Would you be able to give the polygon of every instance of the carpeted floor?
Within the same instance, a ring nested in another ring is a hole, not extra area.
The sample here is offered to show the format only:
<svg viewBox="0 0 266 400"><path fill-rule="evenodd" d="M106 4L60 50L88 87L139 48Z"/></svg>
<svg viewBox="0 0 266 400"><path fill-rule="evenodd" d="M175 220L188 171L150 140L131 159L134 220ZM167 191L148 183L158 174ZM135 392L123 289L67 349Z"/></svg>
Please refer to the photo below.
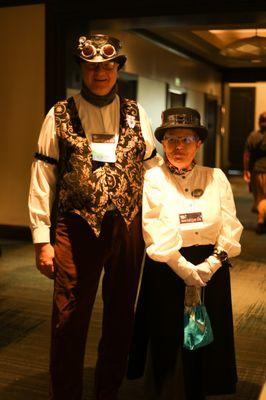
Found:
<svg viewBox="0 0 266 400"><path fill-rule="evenodd" d="M32 245L25 242L7 241L1 240L2 254L0 261L0 400L47 400L48 374L48 365L52 282L40 275L34 266L34 258ZM208 400L258 400L265 378L266 337L265 332L265 301L266 235L259 236L255 234L256 216L250 212L252 199L241 179L236 177L231 180L236 199L238 215L245 227L242 239L242 251L241 256L234 260L234 267L231 274L237 359L239 380L237 394L232 396L209 397ZM90 328L85 362L84 385L84 395L87 400L93 400L92 386L97 345L101 327L101 301L99 291ZM121 389L120 400L144 400L142 393L142 381L132 382L125 381Z"/></svg>

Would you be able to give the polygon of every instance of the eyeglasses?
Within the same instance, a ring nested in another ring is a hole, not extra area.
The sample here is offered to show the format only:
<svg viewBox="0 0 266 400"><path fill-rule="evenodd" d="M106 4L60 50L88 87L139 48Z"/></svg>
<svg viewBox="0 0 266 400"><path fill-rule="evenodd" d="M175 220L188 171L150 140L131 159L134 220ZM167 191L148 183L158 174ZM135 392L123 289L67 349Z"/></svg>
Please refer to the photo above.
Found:
<svg viewBox="0 0 266 400"><path fill-rule="evenodd" d="M105 62L86 62L86 68L90 70L95 70L99 67L100 67L105 70L109 70L109 71L114 69L116 64L117 66L118 64L114 61L107 61Z"/></svg>
<svg viewBox="0 0 266 400"><path fill-rule="evenodd" d="M116 55L117 52L115 48L112 44L105 44L100 47L96 47L92 44L90 40L86 40L86 38L82 36L79 40L79 44L78 48L81 50L81 54L87 59L91 59L97 55L98 54L100 54L103 58L107 59Z"/></svg>
<svg viewBox="0 0 266 400"><path fill-rule="evenodd" d="M168 144L169 145L175 147L179 142L184 145L188 145L199 140L199 137L197 136L193 136L189 135L191 136L173 137L173 136L171 137L165 136L163 140L167 142Z"/></svg>

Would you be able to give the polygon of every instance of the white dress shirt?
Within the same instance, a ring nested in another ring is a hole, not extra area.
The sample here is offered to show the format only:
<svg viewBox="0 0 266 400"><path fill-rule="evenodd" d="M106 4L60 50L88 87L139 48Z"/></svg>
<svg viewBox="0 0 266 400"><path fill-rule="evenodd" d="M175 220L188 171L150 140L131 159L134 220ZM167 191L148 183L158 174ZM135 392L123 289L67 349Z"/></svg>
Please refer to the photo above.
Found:
<svg viewBox="0 0 266 400"><path fill-rule="evenodd" d="M219 168L210 168L196 165L192 170L183 175L172 174L162 159L157 167L147 170L145 174L143 200L143 231L148 255L156 261L167 263L174 271L178 271L178 259L181 263L181 255L179 251L181 247L212 244L220 250L225 250L230 258L236 256L240 253L241 247L239 242L243 227L236 216L236 211L231 186L224 173ZM202 194L195 198L195 193ZM194 219L199 221L190 222Z"/></svg>
<svg viewBox="0 0 266 400"><path fill-rule="evenodd" d="M34 160L32 166L29 199L30 224L34 243L46 243L50 242L50 227L51 223L50 218L51 209L55 194L57 175L57 166L45 162L40 160ZM91 140L91 133L97 134L106 133L116 134L117 139L119 134L120 114L120 100L117 95L112 103L106 106L100 108L88 103L79 93L73 97L78 110L81 123L90 144ZM41 129L38 142L38 153L51 157L57 160L59 159L59 152L54 113L54 107L52 107L46 116ZM138 104L142 134L146 145L145 158L149 158L155 148L154 138L151 126L150 121L144 109Z"/></svg>

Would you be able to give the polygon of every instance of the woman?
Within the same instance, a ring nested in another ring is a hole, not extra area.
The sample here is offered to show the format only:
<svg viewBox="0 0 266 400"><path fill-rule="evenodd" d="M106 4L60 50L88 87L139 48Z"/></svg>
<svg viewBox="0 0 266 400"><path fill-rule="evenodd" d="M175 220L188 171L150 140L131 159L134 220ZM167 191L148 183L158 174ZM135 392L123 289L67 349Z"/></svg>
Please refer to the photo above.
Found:
<svg viewBox="0 0 266 400"><path fill-rule="evenodd" d="M162 125L154 131L156 138L162 143L166 159L147 171L145 177L143 204L143 229L147 253L136 316L132 349L129 360L128 378L141 377L145 369L147 392L144 399L177 400L204 400L206 395L213 395L234 393L237 379L234 346L229 268L228 257L237 256L240 252L239 241L243 227L236 217L234 201L230 185L225 175L220 169L200 166L195 164L195 155L207 136L207 129L200 124L200 114L194 109L183 107L168 109L162 113ZM183 325L185 286L205 287L205 303L213 329L214 341L206 347L191 351L183 348Z"/></svg>

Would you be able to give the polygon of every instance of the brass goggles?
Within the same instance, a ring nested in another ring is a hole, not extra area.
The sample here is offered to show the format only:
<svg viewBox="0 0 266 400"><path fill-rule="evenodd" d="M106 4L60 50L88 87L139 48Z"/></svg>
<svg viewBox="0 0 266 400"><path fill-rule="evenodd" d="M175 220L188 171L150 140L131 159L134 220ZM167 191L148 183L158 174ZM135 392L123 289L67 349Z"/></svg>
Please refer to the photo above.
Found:
<svg viewBox="0 0 266 400"><path fill-rule="evenodd" d="M173 146L173 147L178 145L180 143L184 145L188 145L199 140L199 138L198 136L190 135L188 136L184 136L180 137L174 136L165 136L163 140L167 141L168 145Z"/></svg>
<svg viewBox="0 0 266 400"><path fill-rule="evenodd" d="M81 54L87 59L91 59L94 58L97 54L101 55L103 58L107 59L112 57L116 55L117 52L115 48L112 44L105 44L100 47L95 47L90 40L86 40L86 38L82 36L79 40L79 44L78 48L81 50Z"/></svg>

